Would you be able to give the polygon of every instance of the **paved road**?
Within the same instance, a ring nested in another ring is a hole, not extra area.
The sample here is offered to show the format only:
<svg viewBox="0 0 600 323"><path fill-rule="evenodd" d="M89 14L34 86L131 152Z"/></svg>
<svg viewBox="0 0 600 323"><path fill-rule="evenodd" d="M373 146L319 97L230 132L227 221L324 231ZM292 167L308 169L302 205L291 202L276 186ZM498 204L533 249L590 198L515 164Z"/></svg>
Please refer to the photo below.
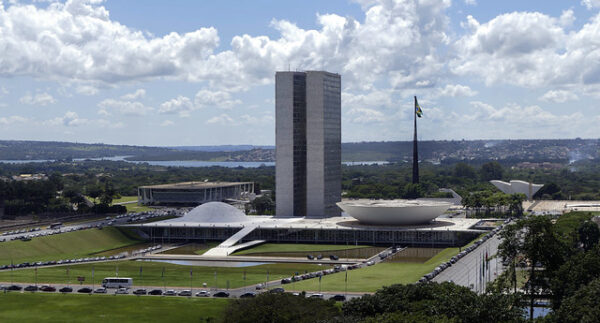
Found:
<svg viewBox="0 0 600 323"><path fill-rule="evenodd" d="M497 253L498 247L501 242L497 234L496 234L450 267L438 274L433 280L437 282L452 281L459 285L471 288L474 291L481 292L485 291L485 287L487 283L492 281L504 271L501 261L498 257L492 257ZM487 251L489 260L489 264L486 269L482 275L482 263L485 257Z"/></svg>

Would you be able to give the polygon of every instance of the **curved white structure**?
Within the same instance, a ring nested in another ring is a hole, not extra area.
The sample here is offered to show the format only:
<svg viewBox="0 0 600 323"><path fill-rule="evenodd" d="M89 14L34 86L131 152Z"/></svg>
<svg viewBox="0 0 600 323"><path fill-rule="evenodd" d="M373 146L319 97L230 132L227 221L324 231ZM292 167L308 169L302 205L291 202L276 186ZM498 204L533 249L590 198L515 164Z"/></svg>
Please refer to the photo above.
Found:
<svg viewBox="0 0 600 323"><path fill-rule="evenodd" d="M543 184L535 184L519 180L511 180L510 183L498 180L491 180L490 182L496 187L503 192L507 194L521 193L526 195L528 200L532 199L533 195L543 187Z"/></svg>
<svg viewBox="0 0 600 323"><path fill-rule="evenodd" d="M410 225L427 223L445 212L452 204L448 202L440 202L428 200L361 200L349 200L336 203L342 210L354 218L365 224L390 225Z"/></svg>
<svg viewBox="0 0 600 323"><path fill-rule="evenodd" d="M179 222L202 223L237 223L250 221L244 212L231 205L221 202L209 202L196 207L181 217L176 219L170 220L170 222Z"/></svg>

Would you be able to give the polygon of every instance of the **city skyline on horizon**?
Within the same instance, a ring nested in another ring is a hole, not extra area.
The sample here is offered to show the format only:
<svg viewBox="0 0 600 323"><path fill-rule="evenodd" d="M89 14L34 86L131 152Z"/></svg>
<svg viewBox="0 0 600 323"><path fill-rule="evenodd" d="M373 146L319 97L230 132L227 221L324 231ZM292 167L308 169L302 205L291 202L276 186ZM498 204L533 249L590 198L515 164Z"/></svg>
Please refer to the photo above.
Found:
<svg viewBox="0 0 600 323"><path fill-rule="evenodd" d="M380 0L284 2L228 3L162 2L158 1L128 2L80 0L60 1L0 1L0 47L8 49L0 62L0 139L80 142L152 146L275 145L275 105L273 77L278 70L327 70L342 75L342 142L383 141L410 141L412 133L412 95L418 96L424 115L419 124L419 140L478 140L599 138L596 128L600 115L596 107L600 98L599 57L600 2L585 0L566 5L541 1L490 3L472 0L454 1Z"/></svg>

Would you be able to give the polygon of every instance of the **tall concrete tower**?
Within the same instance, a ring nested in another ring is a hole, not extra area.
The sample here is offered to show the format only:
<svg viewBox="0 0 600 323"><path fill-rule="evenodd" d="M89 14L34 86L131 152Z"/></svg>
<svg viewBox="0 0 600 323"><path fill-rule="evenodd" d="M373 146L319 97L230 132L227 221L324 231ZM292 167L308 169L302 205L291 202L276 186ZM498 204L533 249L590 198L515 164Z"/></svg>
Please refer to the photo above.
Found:
<svg viewBox="0 0 600 323"><path fill-rule="evenodd" d="M281 216L302 216L321 217L340 216L340 211L335 203L341 201L341 76L337 74L321 71L309 71L305 72L276 72L276 215Z"/></svg>

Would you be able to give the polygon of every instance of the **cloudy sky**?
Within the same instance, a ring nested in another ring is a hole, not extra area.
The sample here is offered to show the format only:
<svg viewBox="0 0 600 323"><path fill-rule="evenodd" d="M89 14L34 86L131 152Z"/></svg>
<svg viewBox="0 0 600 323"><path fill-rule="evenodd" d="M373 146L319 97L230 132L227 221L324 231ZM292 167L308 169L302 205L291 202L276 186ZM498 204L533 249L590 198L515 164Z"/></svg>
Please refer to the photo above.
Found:
<svg viewBox="0 0 600 323"><path fill-rule="evenodd" d="M184 1L180 0L107 1L95 0L42 1L20 1L0 0L0 139L52 140L147 145L274 144L274 73L278 70L326 70L342 74L342 141L411 140L413 94L418 96L425 115L420 121L420 139L600 138L600 0L547 1L419 0Z"/></svg>

